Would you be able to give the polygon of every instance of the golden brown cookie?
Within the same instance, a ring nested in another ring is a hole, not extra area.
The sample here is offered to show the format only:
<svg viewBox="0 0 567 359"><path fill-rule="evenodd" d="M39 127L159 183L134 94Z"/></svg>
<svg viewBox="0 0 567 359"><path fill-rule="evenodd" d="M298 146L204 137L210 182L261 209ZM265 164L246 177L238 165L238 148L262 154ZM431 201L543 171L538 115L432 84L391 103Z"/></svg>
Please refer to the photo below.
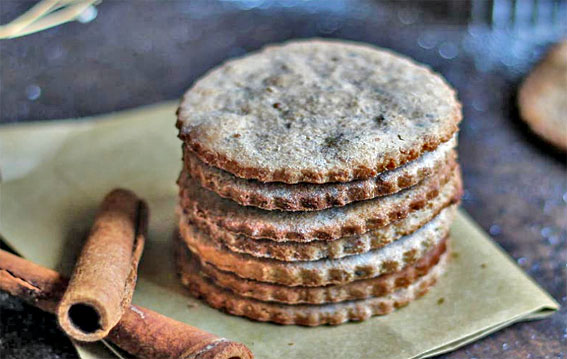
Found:
<svg viewBox="0 0 567 359"><path fill-rule="evenodd" d="M447 247L447 238L430 250L414 263L407 265L399 271L378 276L378 277L356 281L340 285L331 285L320 287L290 287L240 278L232 273L220 270L210 264L203 262L182 244L179 247L177 260L180 276L192 276L187 272L196 268L202 275L208 278L218 286L228 290L240 296L265 301L270 301L288 304L316 304L329 303L383 296L410 285L424 275L442 259Z"/></svg>
<svg viewBox="0 0 567 359"><path fill-rule="evenodd" d="M425 294L444 272L447 266L447 259L443 258L424 275L410 285L383 296L328 304L312 305L307 304L291 305L272 302L266 302L240 296L230 291L217 286L213 281L199 273L197 267L186 269L181 277L182 283L188 288L190 293L196 297L201 298L214 308L221 309L231 314L245 317L259 321L268 321L283 324L292 324L310 326L315 326L328 324L335 325L350 321L361 321L377 315L384 315L404 306Z"/></svg>
<svg viewBox="0 0 567 359"><path fill-rule="evenodd" d="M429 177L417 185L392 195L354 203L341 207L335 207L319 211L299 212L268 211L253 207L243 207L232 201L220 197L211 191L204 190L183 170L179 179L180 193L180 204L189 220L208 221L226 230L255 238L266 238L278 241L289 241L306 242L314 240L332 240L352 235L361 234L377 228L381 228L406 217L412 212L424 207L446 187L452 188L456 193L461 191L460 169L454 163L436 176Z"/></svg>
<svg viewBox="0 0 567 359"><path fill-rule="evenodd" d="M520 89L518 98L521 115L532 130L547 141L563 151L567 151L567 39L552 48L545 58L529 75L525 80Z"/></svg>
<svg viewBox="0 0 567 359"><path fill-rule="evenodd" d="M372 230L363 234L346 237L330 241L290 242L278 242L267 239L255 239L240 235L224 230L209 222L193 220L191 222L202 230L212 239L223 244L231 251L250 255L255 257L276 259L282 261L310 261L328 258L335 259L363 253L380 248L404 236L409 235L437 217L441 227L448 227L453 220L456 212L456 204L460 199L460 192L455 193L448 190L444 190L424 207L413 212L412 215L381 228ZM179 215L184 218L182 211L178 209ZM186 217L181 221L189 221Z"/></svg>
<svg viewBox="0 0 567 359"><path fill-rule="evenodd" d="M185 93L178 111L179 136L191 151L204 162L243 178L256 179L264 182L309 183L346 182L374 177L387 170L391 170L417 158L452 138L462 117L460 104L453 89L438 75L425 66L392 52L369 45L336 40L316 39L295 41L268 47L261 51L229 61L206 74Z"/></svg>
<svg viewBox="0 0 567 359"><path fill-rule="evenodd" d="M367 179L350 182L337 182L321 184L312 184L308 183L290 184L273 182L267 183L240 178L220 169L206 164L190 151L185 149L183 155L186 169L192 177L203 187L215 192L222 197L230 199L244 206L253 206L268 210L302 211L319 210L339 206L343 206L349 203L392 194L416 184L427 177L439 173L447 163L456 159L456 151L453 150L457 143L456 138L442 144L432 152L427 152L417 159L390 171L382 172L378 176Z"/></svg>
<svg viewBox="0 0 567 359"><path fill-rule="evenodd" d="M191 224L181 220L179 229L181 237L192 251L204 262L209 263L222 270L234 273L240 277L265 282L281 284L288 286L319 286L345 283L357 280L375 277L385 273L395 272L419 259L432 248L438 245L448 235L449 227L439 227L437 223L430 222L415 232L392 243L380 249L353 256L336 259L328 259L316 261L306 261L286 262L270 259L253 257L249 255L234 253L218 242L213 241L207 235Z"/></svg>

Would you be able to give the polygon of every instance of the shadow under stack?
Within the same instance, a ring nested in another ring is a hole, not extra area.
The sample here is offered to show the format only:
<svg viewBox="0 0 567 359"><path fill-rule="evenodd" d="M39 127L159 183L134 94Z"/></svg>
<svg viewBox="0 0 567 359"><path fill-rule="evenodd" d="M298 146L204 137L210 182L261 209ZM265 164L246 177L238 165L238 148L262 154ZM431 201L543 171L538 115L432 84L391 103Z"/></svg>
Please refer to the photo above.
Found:
<svg viewBox="0 0 567 359"><path fill-rule="evenodd" d="M312 326L362 320L391 312L426 293L447 268L450 228L463 190L456 152L458 123L461 119L461 107L454 92L439 75L409 59L375 47L341 41L303 40L265 48L259 52L226 63L208 73L185 94L178 111L179 136L183 142L183 169L179 178L179 238L177 260L180 277L191 293L216 308L255 320Z"/></svg>

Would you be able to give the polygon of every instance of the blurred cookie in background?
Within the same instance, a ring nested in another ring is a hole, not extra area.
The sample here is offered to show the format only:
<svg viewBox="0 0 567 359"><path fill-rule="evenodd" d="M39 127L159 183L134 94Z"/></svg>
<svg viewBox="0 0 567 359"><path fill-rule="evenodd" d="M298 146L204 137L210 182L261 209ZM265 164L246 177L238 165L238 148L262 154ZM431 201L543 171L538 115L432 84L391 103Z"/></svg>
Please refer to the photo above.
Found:
<svg viewBox="0 0 567 359"><path fill-rule="evenodd" d="M520 87L518 99L521 116L534 132L550 143L564 151L567 151L567 40L564 40L554 46L540 63L531 72Z"/></svg>

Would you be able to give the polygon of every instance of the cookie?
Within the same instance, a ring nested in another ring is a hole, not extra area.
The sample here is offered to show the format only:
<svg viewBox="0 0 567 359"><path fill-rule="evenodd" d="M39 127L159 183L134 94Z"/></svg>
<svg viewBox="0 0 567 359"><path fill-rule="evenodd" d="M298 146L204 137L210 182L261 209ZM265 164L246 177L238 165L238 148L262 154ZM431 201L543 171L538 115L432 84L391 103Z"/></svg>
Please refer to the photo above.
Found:
<svg viewBox="0 0 567 359"><path fill-rule="evenodd" d="M321 39L295 41L268 47L261 51L225 63L209 72L186 92L177 111L179 136L190 150L204 162L243 178L256 179L263 182L309 183L346 182L370 178L414 160L452 138L462 117L460 104L453 89L437 74L407 58L373 46L342 41Z"/></svg>
<svg viewBox="0 0 567 359"><path fill-rule="evenodd" d="M181 277L182 282L193 296L201 298L211 306L215 308L224 310L230 314L246 317L253 320L274 322L281 324L291 324L309 326L315 326L327 324L335 325L350 321L358 321L365 320L373 316L387 314L410 303L411 301L423 296L445 271L447 266L447 261L444 257L438 264L431 268L428 272L413 283L384 296L328 304L312 305L307 304L299 305L292 305L270 302L266 302L240 296L230 291L217 286L213 281L199 273L197 268L187 270Z"/></svg>
<svg viewBox="0 0 567 359"><path fill-rule="evenodd" d="M336 207L320 211L297 212L268 211L252 207L243 207L230 200L224 199L212 192L204 190L183 170L179 180L180 190L180 204L188 218L208 221L226 230L245 235L254 238L266 238L278 241L294 241L331 240L367 232L373 229L380 228L408 216L409 213L422 208L441 191L448 190L460 193L461 183L459 167L452 163L453 168L445 168L442 173L428 178L415 186L390 196L352 203L343 207Z"/></svg>
<svg viewBox="0 0 567 359"><path fill-rule="evenodd" d="M269 301L288 304L318 304L329 303L383 296L410 285L427 273L434 266L438 264L447 247L447 239L438 245L431 249L423 256L413 264L409 264L399 271L378 276L374 278L356 281L341 285L335 285L320 287L290 287L251 280L243 279L229 272L222 271L207 263L203 263L186 248L181 243L177 260L180 276L191 276L188 272L197 268L202 275L208 278L218 286L243 297L264 301Z"/></svg>
<svg viewBox="0 0 567 359"><path fill-rule="evenodd" d="M418 183L425 178L435 174L448 162L456 160L456 153L453 149L456 144L456 137L451 140L442 144L434 151L426 153L419 158L393 170L384 172L373 178L344 183L339 182L320 184L301 183L292 185L283 183L263 183L258 181L239 178L227 172L206 164L190 151L184 150L184 160L187 171L201 186L217 193L222 197L230 199L244 206L253 206L268 210L302 211L319 210L337 206L343 206L349 203L392 194Z"/></svg>
<svg viewBox="0 0 567 359"><path fill-rule="evenodd" d="M435 222L430 222L415 232L392 243L380 249L353 256L336 259L328 259L316 261L307 261L285 262L270 259L258 258L242 254L234 253L218 242L214 241L196 227L181 220L179 226L180 235L190 250L196 254L202 261L210 264L221 270L231 272L243 278L289 286L318 286L347 283L356 280L376 277L385 273L395 272L419 259L432 248L438 245L449 234L449 227L441 227Z"/></svg>
<svg viewBox="0 0 567 359"><path fill-rule="evenodd" d="M376 229L360 235L351 236L331 241L289 242L278 242L266 239L254 239L241 235L237 235L221 229L217 226L205 221L191 222L202 230L213 240L221 243L234 252L246 254L261 258L269 258L284 261L311 261L329 258L334 259L359 254L378 249L404 236L411 234L430 221L437 221L440 227L449 227L456 214L456 205L461 195L442 192L423 208L412 213L412 215L382 228ZM180 221L188 221L185 217ZM179 216L184 216L181 212Z"/></svg>
<svg viewBox="0 0 567 359"><path fill-rule="evenodd" d="M559 149L567 152L567 39L552 48L545 58L529 75L521 86L518 98L521 116L534 132Z"/></svg>

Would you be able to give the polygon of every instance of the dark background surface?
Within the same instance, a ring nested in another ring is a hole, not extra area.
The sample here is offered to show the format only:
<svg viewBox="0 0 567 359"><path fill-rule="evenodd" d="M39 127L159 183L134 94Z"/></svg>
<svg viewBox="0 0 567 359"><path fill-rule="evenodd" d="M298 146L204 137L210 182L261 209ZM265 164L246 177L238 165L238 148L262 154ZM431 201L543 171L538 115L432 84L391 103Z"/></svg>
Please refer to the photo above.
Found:
<svg viewBox="0 0 567 359"><path fill-rule="evenodd" d="M549 319L512 326L443 357L448 358L567 358L566 262L567 250L567 158L534 136L519 119L515 96L519 82L552 42L566 32L566 2L552 1L556 9L547 17L545 8L534 18L529 9L519 9L514 17L502 6L493 8L491 1L425 1L417 2L329 1L310 2L301 0L281 1L150 1L106 0L98 6L98 17L88 24L72 23L37 34L17 39L0 41L0 123L21 122L79 117L119 110L179 97L190 84L208 69L224 60L259 48L265 44L300 37L336 37L366 42L393 49L427 64L444 75L458 90L464 113L459 149L466 187L463 206L472 216L517 262L520 266L561 303L562 309ZM76 354L69 340L58 330L53 317L0 292L0 358L75 358ZM34 2L0 0L0 22L5 23L29 8Z"/></svg>

